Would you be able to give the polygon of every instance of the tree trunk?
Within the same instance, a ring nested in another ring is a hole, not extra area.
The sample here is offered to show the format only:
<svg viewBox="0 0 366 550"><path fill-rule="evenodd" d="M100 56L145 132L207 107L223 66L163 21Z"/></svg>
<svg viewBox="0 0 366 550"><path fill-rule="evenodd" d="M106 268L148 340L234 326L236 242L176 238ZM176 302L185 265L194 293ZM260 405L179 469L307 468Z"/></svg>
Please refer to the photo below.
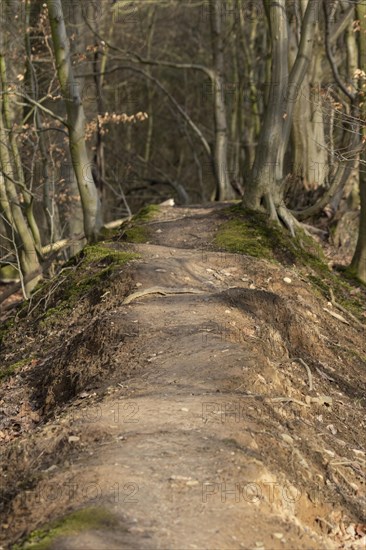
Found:
<svg viewBox="0 0 366 550"><path fill-rule="evenodd" d="M301 179L303 187L307 190L314 189L324 185L328 174L328 153L325 138L325 132L322 101L320 93L323 77L322 59L323 45L318 24L315 32L316 44L309 68L295 102L292 126L292 159L293 163L292 172L296 177ZM292 43L290 47L290 64L294 64L298 48L295 31L292 35ZM301 5L303 17L307 6L308 0Z"/></svg>
<svg viewBox="0 0 366 550"><path fill-rule="evenodd" d="M4 124L3 113L0 111L0 164L1 168L0 177L0 194L1 208L6 218L6 221L12 229L14 251L17 261L18 268L24 282L23 286L23 290L25 297L29 297L31 292L39 281L42 275L36 248L32 233L25 219L20 204L20 195L17 190L14 181L14 174L12 170L12 164L9 152L11 149Z"/></svg>
<svg viewBox="0 0 366 550"><path fill-rule="evenodd" d="M272 219L277 217L274 208L272 194L276 188L276 184L283 180L283 159L278 154L281 148L281 142L283 138L285 109L285 100L288 81L288 33L285 0L278 0L278 2L265 2L267 8L267 14L271 41L272 57L271 75L268 99L261 130L251 177L248 183L244 197L244 205L255 210L260 209L262 201L267 196L267 203Z"/></svg>
<svg viewBox="0 0 366 550"><path fill-rule="evenodd" d="M145 165L146 170L150 161L152 146L152 141L154 124L153 101L153 91L151 83L151 79L146 82L147 88L147 111L149 115L147 123L148 124L144 155ZM147 42L146 46L147 52L147 57L151 59L152 46L155 29L156 6L152 6L151 11L150 9L148 14L147 31ZM151 76L151 71L150 67L147 67L147 73ZM144 177L147 177L147 172L145 170Z"/></svg>
<svg viewBox="0 0 366 550"><path fill-rule="evenodd" d="M15 178L22 190L22 194L25 207L24 211L30 228L32 232L35 245L39 253L41 248L41 241L39 229L34 217L33 208L33 199L32 195L26 187L25 180L21 158L17 143L16 136L12 128L10 116L10 111L7 76L6 62L4 53L5 51L5 47L4 50L0 52L0 75L1 85L3 93L2 98L2 102L3 122L9 145L9 159L11 155L12 166L14 170Z"/></svg>
<svg viewBox="0 0 366 550"><path fill-rule="evenodd" d="M245 187L253 168L255 158L256 146L260 132L260 92L256 84L261 78L256 69L256 41L259 23L256 17L250 17L250 32L248 32L248 22L244 13L245 5L241 0L237 0L237 8L239 12L240 34L239 47L242 51L244 63L244 80L239 80L240 84L239 89L240 91L245 89L250 101L250 109L242 109L239 129L243 143L244 160L242 168L244 188ZM246 89L244 82L248 82ZM244 101L241 101L242 106Z"/></svg>
<svg viewBox="0 0 366 550"><path fill-rule="evenodd" d="M0 211L4 218L6 226L7 235L11 240L24 294L27 298L42 276L35 240L30 227L27 222L21 203L28 204L25 197L28 192L24 185L24 176L19 153L14 134L10 131L10 116L8 86L6 79L5 53L8 47L4 42L6 18L1 18L0 25L0 69L1 73L0 82L0 191ZM38 227L34 225L34 234L39 237ZM35 223L33 215L30 211L30 221ZM31 203L31 197L28 193L26 199Z"/></svg>
<svg viewBox="0 0 366 550"><path fill-rule="evenodd" d="M63 96L65 100L68 120L69 144L72 162L77 181L83 210L85 235L88 241L94 241L97 237L102 224L100 209L100 203L97 190L95 186L92 174L92 167L88 157L85 139L85 116L78 83L74 76L70 55L70 46L64 19L61 0L48 0L47 3L58 76Z"/></svg>
<svg viewBox="0 0 366 550"><path fill-rule="evenodd" d="M227 119L225 97L225 73L224 46L222 32L222 4L221 0L210 0L211 31L213 55L214 69L213 88L214 98L214 123L215 129L214 164L216 178L218 185L216 196L216 200L227 200L235 197L235 193L230 181L228 166L228 138Z"/></svg>
<svg viewBox="0 0 366 550"><path fill-rule="evenodd" d="M52 244L60 239L60 223L58 207L55 196L55 182L50 173L49 167L50 163L50 156L47 147L46 139L42 122L42 118L38 108L34 107L34 113L33 118L37 133L38 144L41 157L41 169L43 189L43 207L47 229L45 241ZM41 4L31 4L31 0L26 0L25 7L25 38L24 36L26 59L25 84L31 98L37 101L40 99L38 91L39 87L38 82L38 73L37 68L33 61L32 45L36 42L38 47L40 47L41 39L34 30L39 20L40 12L42 8ZM24 116L26 117L33 107L29 102L24 109ZM39 248L42 243L39 237Z"/></svg>
<svg viewBox="0 0 366 550"><path fill-rule="evenodd" d="M295 61L289 75L288 66L289 47L288 30L288 25L285 0L264 0L269 26L272 55L271 74L268 98L252 173L252 177L246 190L243 201L243 205L256 210L260 209L264 205L269 213L271 219L276 220L280 218L288 226L292 233L297 222L283 204L284 180L284 159L289 140L295 102L308 68L313 48L315 24L318 18L319 6L318 0L309 0L302 24L300 42Z"/></svg>
<svg viewBox="0 0 366 550"><path fill-rule="evenodd" d="M351 267L355 272L357 276L362 282L366 284L366 171L366 153L364 148L361 156L359 165L360 169L359 177L360 187L360 202L361 206L358 239L355 252L352 260ZM357 16L360 23L359 40L359 68L364 70L366 66L366 4L362 2L357 5ZM361 74L360 79L360 87L362 119L365 120L366 116L366 79ZM366 126L363 124L363 138L366 143Z"/></svg>

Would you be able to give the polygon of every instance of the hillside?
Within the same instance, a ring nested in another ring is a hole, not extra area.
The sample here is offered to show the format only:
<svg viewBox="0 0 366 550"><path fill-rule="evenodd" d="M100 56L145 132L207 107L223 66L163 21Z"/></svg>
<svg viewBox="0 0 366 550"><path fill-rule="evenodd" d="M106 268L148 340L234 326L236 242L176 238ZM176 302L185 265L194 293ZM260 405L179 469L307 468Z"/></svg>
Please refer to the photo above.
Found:
<svg viewBox="0 0 366 550"><path fill-rule="evenodd" d="M202 207L164 207L147 209L102 242L86 248L62 268L58 275L38 288L29 302L22 304L0 332L0 398L1 548L45 549L274 549L362 549L366 544L365 489L366 290L329 269L319 246L306 235L295 241L279 229L268 227L265 219L224 203Z"/></svg>

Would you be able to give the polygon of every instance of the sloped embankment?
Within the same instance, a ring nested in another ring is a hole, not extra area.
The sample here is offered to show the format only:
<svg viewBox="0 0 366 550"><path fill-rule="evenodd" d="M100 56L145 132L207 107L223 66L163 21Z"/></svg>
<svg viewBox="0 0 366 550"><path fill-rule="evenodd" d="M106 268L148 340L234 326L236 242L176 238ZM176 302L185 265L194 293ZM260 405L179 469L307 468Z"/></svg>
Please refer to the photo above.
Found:
<svg viewBox="0 0 366 550"><path fill-rule="evenodd" d="M4 547L17 543L22 548L266 548L361 548L365 541L365 418L366 354L364 344L364 292L331 274L308 239L296 244L278 231L269 233L261 217L255 219L222 205L208 208L167 208L150 215L146 213L107 242L85 250L24 306L11 330L4 331L1 355L3 373L0 418L2 493L2 539Z"/></svg>

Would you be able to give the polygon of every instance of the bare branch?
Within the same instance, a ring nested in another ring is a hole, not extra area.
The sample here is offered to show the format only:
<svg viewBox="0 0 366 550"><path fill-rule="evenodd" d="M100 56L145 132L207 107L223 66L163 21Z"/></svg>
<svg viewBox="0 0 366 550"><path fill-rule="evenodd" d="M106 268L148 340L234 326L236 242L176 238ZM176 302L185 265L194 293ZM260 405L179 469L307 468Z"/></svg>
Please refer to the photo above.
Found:
<svg viewBox="0 0 366 550"><path fill-rule="evenodd" d="M205 150L211 159L212 154L210 146L206 139L200 130L183 108L181 107L172 95L158 79L147 73L141 69L136 68L129 65L120 65L118 66L104 72L104 74L110 74L117 71L122 70L130 70L139 74L152 81L164 92L180 113L187 122L191 128L196 134L199 138ZM90 76L94 73L90 73L86 74L78 75L78 78L82 78L88 76Z"/></svg>
<svg viewBox="0 0 366 550"><path fill-rule="evenodd" d="M332 51L330 41L330 24L328 10L327 0L323 0L323 7L325 19L325 38L326 54L332 70L333 76L337 84L344 94L348 97L351 102L353 102L355 98L355 94L351 93L343 82L340 76Z"/></svg>
<svg viewBox="0 0 366 550"><path fill-rule="evenodd" d="M67 121L63 118L57 115L52 111L49 109L45 107L39 102L33 99L26 94L18 92L12 91L12 94L25 98L28 102L37 107L50 116L65 126L68 127L68 125Z"/></svg>

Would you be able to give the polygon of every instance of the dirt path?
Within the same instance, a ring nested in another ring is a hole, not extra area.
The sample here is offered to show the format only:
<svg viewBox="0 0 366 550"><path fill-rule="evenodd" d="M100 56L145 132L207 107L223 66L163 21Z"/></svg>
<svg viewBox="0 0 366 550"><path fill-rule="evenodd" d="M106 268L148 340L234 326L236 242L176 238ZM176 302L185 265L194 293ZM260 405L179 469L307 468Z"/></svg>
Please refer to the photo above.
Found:
<svg viewBox="0 0 366 550"><path fill-rule="evenodd" d="M335 490L335 473L330 473L329 458L356 462L362 451L357 439L344 447L339 406L328 407L318 396L342 400L344 410L352 408L352 391L342 393L326 367L335 365L336 355L324 341L341 326L319 309L319 300L293 269L287 270L260 261L228 254L224 257L203 249L206 237L198 213L190 211L195 222L189 222L197 246L190 240L178 243L172 232L164 236L166 219L157 225L155 243L134 246L142 258L133 268L131 293L155 287L178 290L170 294L145 294L126 304L117 298L103 310L103 331L111 336L96 344L108 347L118 368L101 399L88 390L42 430L43 454L62 425L64 442L70 447L70 457L62 464L49 464L37 486L27 491L14 507L13 523L5 530L20 533L85 505L109 510L115 519L105 526L90 527L77 534L62 534L46 547L57 549L223 549L301 549L340 548L340 543L326 535L330 522L344 521L356 526L364 498L357 470L348 471L343 495ZM308 373L297 357L303 357L311 367L314 390L310 391ZM321 353L323 377L315 370L312 362ZM184 241L182 228L176 223L176 234ZM185 289L195 289L203 294L179 292ZM123 350L120 345L122 337L129 342ZM332 433L327 424L337 424ZM357 548L358 536L350 542ZM346 492L355 484L354 494ZM291 276L291 285L282 281Z"/></svg>

